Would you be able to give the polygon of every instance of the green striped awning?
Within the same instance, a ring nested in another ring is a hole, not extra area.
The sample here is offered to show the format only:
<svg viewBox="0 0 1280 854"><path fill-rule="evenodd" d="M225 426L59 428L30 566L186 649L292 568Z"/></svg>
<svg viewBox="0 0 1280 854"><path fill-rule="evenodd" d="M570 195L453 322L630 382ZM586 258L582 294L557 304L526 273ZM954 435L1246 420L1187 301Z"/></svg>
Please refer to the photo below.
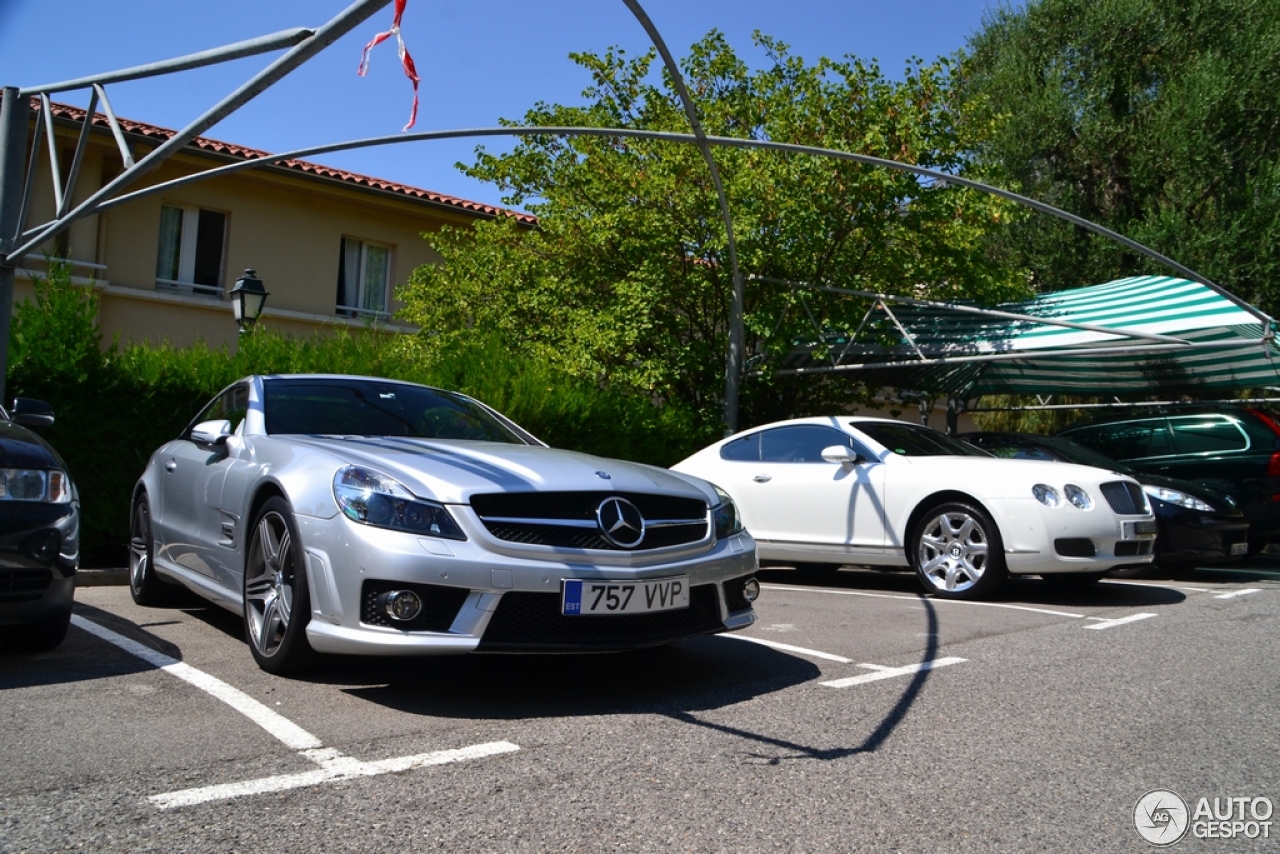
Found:
<svg viewBox="0 0 1280 854"><path fill-rule="evenodd" d="M855 335L806 344L791 351L780 374L844 371L869 385L922 391L971 399L989 394L1193 395L1280 385L1280 352L1274 339L1275 323L1265 313L1203 283L1177 278L1148 276L1129 278L1083 288L1043 294L1024 301L983 308L972 305L934 303L877 294L876 307Z"/></svg>

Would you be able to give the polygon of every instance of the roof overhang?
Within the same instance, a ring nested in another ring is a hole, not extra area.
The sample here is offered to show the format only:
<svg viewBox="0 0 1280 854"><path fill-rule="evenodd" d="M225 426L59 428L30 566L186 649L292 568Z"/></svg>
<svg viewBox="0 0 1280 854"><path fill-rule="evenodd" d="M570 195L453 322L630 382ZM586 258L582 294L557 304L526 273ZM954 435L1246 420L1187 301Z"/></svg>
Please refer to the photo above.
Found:
<svg viewBox="0 0 1280 854"><path fill-rule="evenodd" d="M1042 294L1028 300L988 307L847 291L874 300L857 330L847 335L826 335L790 350L777 374L844 373L871 386L919 390L968 400L990 394L1113 396L1140 395L1195 396L1276 385L1280 379L1274 320L1259 310L1200 281L1145 275L1082 288Z"/></svg>

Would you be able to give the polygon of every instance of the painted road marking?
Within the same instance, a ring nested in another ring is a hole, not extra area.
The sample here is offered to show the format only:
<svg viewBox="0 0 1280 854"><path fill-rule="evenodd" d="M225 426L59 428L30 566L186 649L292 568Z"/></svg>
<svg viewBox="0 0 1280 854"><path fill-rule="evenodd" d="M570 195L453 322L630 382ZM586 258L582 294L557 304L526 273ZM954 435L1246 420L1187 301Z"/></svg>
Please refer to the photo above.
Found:
<svg viewBox="0 0 1280 854"><path fill-rule="evenodd" d="M737 634L726 634L724 637L751 642L772 648L797 654L842 663L852 663L852 659L832 654L768 640Z"/></svg>
<svg viewBox="0 0 1280 854"><path fill-rule="evenodd" d="M227 704L303 757L319 765L316 770L234 783L189 789L150 797L149 801L162 809L166 809L255 794L280 791L323 783L465 761L519 751L519 746L503 740L462 748L368 762L351 758L332 748L324 748L320 740L271 709L223 681L73 613L72 623L81 629L187 682Z"/></svg>
<svg viewBox="0 0 1280 854"><path fill-rule="evenodd" d="M762 589L784 591L820 593L890 599L914 602L926 601L937 604L998 608L1032 612L1078 619L1083 619L1086 615L1025 606L979 601L942 599L892 594L872 593L862 591L840 590L828 588L815 588L784 585L761 585Z"/></svg>
<svg viewBox="0 0 1280 854"><path fill-rule="evenodd" d="M1140 613L1125 617L1107 620L1102 618L1092 617L1088 618L1101 621L1092 625L1085 626L1086 629L1096 630L1105 629L1138 621L1156 616L1158 614L1150 613Z"/></svg>
<svg viewBox="0 0 1280 854"><path fill-rule="evenodd" d="M1261 592L1261 588L1247 588L1218 595L1213 598L1218 599L1229 599L1251 594Z"/></svg>
<svg viewBox="0 0 1280 854"><path fill-rule="evenodd" d="M151 802L162 810L251 795L270 793L327 783L477 759L519 751L519 746L505 741L498 741L464 748L370 762L363 762L346 756L331 748L303 751L302 755L319 765L318 769L299 773L185 790L149 797Z"/></svg>
<svg viewBox="0 0 1280 854"><path fill-rule="evenodd" d="M873 664L861 663L859 667L871 669L875 672L819 683L825 686L836 688L842 688L903 676L911 675L944 666L965 662L967 659L956 657L947 657L900 667L887 667Z"/></svg>
<svg viewBox="0 0 1280 854"><path fill-rule="evenodd" d="M79 628L107 641L138 658L191 684L229 705L293 750L305 750L322 747L321 741L263 704L217 678L203 672L77 615L73 615L72 622Z"/></svg>

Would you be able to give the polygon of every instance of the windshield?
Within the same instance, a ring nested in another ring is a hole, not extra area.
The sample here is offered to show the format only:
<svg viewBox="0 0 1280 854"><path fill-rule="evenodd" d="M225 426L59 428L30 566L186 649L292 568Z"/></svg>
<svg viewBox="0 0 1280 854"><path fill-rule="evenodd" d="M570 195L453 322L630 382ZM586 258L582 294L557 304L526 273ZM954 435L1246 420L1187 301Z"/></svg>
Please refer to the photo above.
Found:
<svg viewBox="0 0 1280 854"><path fill-rule="evenodd" d="M850 425L894 453L904 456L968 456L989 457L989 454L965 442L926 427L899 422L856 422Z"/></svg>
<svg viewBox="0 0 1280 854"><path fill-rule="evenodd" d="M267 433L360 436L390 436L447 439L464 439L519 444L534 444L537 440L476 401L459 394L421 386L360 378L326 378L322 379L272 379L264 382L264 414Z"/></svg>
<svg viewBox="0 0 1280 854"><path fill-rule="evenodd" d="M1092 449L1068 439L1051 436L1040 436L1036 439L1064 461L1092 466L1122 473L1130 473L1131 469L1126 465Z"/></svg>

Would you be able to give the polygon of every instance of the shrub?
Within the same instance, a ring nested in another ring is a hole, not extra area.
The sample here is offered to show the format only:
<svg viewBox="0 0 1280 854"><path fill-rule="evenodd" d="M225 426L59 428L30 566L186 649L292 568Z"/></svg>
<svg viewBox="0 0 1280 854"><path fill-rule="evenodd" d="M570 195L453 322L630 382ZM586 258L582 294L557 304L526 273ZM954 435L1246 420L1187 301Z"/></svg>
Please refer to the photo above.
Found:
<svg viewBox="0 0 1280 854"><path fill-rule="evenodd" d="M513 356L500 340L469 339L436 355L428 365L408 358L397 337L370 328L295 339L264 328L242 337L236 350L199 344L186 348L114 342L104 350L96 323L97 301L93 291L72 284L66 265L52 264L48 278L35 282L35 298L15 305L11 331L7 393L45 400L55 408L57 423L41 432L63 455L81 493L83 566L122 566L127 560L129 502L133 486L153 451L180 433L190 418L217 392L246 374L327 372L389 377L459 390L492 405L553 446L667 466L714 438L714 427L708 428L692 410L612 389L586 386L545 363Z"/></svg>

